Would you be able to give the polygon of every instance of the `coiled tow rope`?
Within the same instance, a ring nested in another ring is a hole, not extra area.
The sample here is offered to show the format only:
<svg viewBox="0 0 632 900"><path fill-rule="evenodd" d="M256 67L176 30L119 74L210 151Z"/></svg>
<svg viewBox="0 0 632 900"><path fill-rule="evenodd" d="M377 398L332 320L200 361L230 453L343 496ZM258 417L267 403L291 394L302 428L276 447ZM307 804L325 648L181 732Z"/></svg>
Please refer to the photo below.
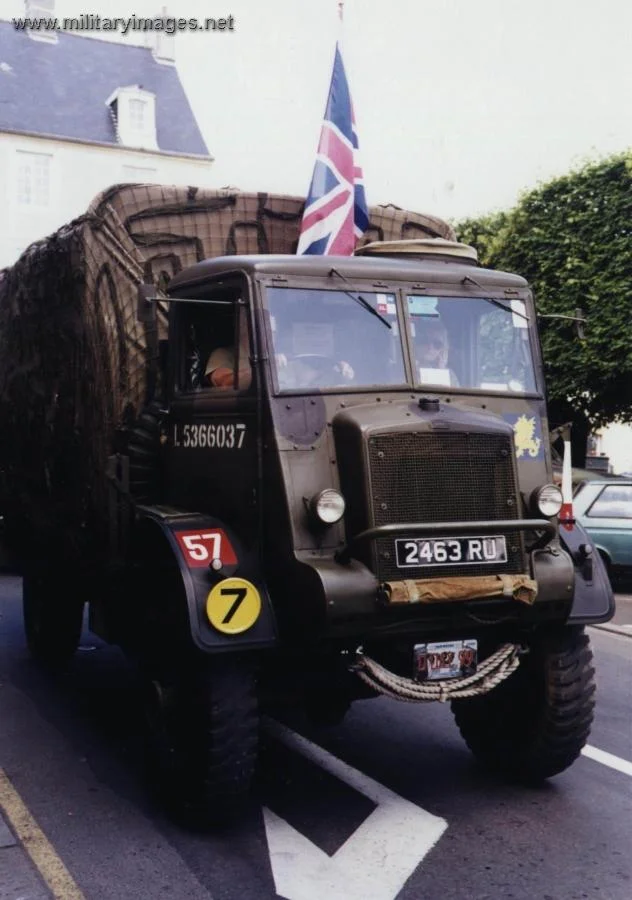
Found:
<svg viewBox="0 0 632 900"><path fill-rule="evenodd" d="M363 653L361 648L357 651L356 659L349 669L353 672L375 691L391 698L408 702L425 702L436 701L443 702L471 697L487 693L511 675L520 666L520 658L525 652L520 645L508 643L501 646L497 651L482 662L475 673L462 679L430 683L419 682L391 672Z"/></svg>

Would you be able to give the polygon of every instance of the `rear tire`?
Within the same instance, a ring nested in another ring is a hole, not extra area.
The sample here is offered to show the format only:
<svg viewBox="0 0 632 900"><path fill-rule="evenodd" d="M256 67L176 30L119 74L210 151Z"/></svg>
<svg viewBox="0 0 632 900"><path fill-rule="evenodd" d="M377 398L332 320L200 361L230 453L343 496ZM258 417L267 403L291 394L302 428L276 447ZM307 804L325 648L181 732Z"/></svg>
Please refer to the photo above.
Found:
<svg viewBox="0 0 632 900"><path fill-rule="evenodd" d="M242 810L249 795L254 777L258 746L259 719L254 668L249 663L223 659L174 677L145 677L143 691L149 774L162 802L176 815L201 824L218 823L232 818Z"/></svg>
<svg viewBox="0 0 632 900"><path fill-rule="evenodd" d="M77 650L81 636L83 617L83 600L79 599L73 591L64 592L62 585L63 575L49 570L45 572L30 573L25 575L23 581L23 619L27 644L30 654L38 664L51 671L60 671L66 668Z"/></svg>
<svg viewBox="0 0 632 900"><path fill-rule="evenodd" d="M568 627L535 642L518 669L505 681L485 695L466 700L453 701L452 707L456 722L466 743L477 759L487 767L519 781L539 782L565 770L577 759L588 739L593 719L595 684L589 640L581 627Z"/></svg>

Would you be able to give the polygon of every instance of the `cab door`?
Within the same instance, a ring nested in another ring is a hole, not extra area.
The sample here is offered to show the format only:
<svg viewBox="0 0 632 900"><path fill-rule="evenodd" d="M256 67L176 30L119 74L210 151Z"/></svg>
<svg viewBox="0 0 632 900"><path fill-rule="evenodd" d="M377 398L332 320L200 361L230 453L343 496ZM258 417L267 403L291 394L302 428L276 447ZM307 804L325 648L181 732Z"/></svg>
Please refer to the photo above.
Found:
<svg viewBox="0 0 632 900"><path fill-rule="evenodd" d="M227 291L226 283L206 289L200 302L174 299L171 304L171 331L174 346L170 347L171 367L171 397L165 432L165 496L169 505L185 511L209 513L234 529L245 542L257 532L256 513L259 489L257 481L259 444L257 406L256 373L251 361L253 357L248 294L243 285ZM212 383L207 372L214 359L224 370L232 368L232 379L223 370L223 384Z"/></svg>

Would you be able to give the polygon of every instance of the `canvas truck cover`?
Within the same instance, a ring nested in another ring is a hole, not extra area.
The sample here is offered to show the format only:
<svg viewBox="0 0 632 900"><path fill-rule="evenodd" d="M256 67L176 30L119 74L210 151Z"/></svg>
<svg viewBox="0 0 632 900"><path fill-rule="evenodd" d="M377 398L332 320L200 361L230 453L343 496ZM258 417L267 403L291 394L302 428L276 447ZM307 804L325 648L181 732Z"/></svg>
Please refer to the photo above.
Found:
<svg viewBox="0 0 632 900"><path fill-rule="evenodd" d="M13 266L0 273L0 502L11 528L18 555L35 558L43 552L88 560L106 550L108 527L107 459L116 450L124 433L151 397L157 376L156 327L165 336L166 320L162 311L155 326L141 323L137 316L138 285L144 282L162 288L181 270L205 258L222 255L296 252L304 199L270 194L156 185L120 185L98 194L85 214L28 248ZM370 226L362 242L420 237L455 238L451 226L439 219L386 205L370 208Z"/></svg>

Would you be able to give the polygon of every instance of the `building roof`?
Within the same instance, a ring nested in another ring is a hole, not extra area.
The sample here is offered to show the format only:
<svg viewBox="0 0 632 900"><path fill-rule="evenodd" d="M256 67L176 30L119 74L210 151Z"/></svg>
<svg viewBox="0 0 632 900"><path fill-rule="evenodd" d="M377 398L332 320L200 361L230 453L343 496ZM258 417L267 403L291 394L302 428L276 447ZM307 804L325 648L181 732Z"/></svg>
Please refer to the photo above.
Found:
<svg viewBox="0 0 632 900"><path fill-rule="evenodd" d="M55 43L34 41L24 32L17 31L10 22L0 22L0 131L16 131L121 146L117 140L114 122L105 102L117 88L135 84L155 94L157 142L161 152L203 155L208 157L209 153L175 67L156 62L150 49L60 32Z"/></svg>

